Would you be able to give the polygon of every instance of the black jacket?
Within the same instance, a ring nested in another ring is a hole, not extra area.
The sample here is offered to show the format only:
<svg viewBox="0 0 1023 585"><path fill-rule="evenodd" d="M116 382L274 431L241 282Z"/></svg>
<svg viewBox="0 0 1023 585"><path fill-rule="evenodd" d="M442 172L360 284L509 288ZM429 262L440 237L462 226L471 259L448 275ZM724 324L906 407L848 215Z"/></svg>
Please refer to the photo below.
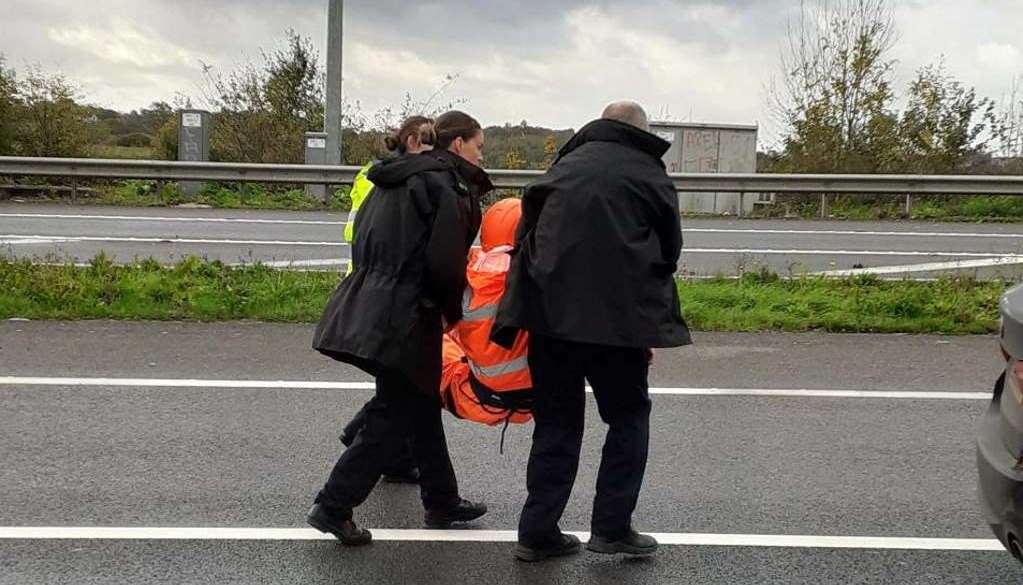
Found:
<svg viewBox="0 0 1023 585"><path fill-rule="evenodd" d="M446 152L404 156L374 165L367 176L375 185L355 219L355 236L351 250L355 270L343 279L333 294L315 330L313 348L337 360L355 365L376 377L383 372L402 375L420 391L436 397L441 375L442 315L450 324L461 319L461 302L465 286L467 254L480 226L479 196L492 188L485 172Z"/></svg>
<svg viewBox="0 0 1023 585"><path fill-rule="evenodd" d="M690 334L682 316L674 277L682 246L678 198L661 159L670 145L657 136L616 121L602 119L589 123L564 146L550 171L528 187L523 198L523 216L516 235L516 249L492 335L495 342L509 346L519 329L569 341L628 347L671 347L691 344Z"/></svg>

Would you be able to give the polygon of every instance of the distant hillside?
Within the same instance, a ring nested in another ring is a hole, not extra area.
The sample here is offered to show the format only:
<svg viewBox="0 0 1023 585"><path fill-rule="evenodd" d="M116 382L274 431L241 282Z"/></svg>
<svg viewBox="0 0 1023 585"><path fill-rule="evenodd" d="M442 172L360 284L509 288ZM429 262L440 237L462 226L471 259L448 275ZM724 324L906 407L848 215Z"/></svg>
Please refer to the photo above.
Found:
<svg viewBox="0 0 1023 585"><path fill-rule="evenodd" d="M155 103L148 108L124 113L96 107L89 107L89 121L96 128L99 141L94 150L110 156L131 156L175 158L172 152L163 153L158 147L161 128L175 119L175 111L166 103ZM523 122L516 125L491 126L486 128L485 163L488 168L546 169L559 149L573 136L574 130L569 129L557 130L532 126ZM347 132L345 138L346 163L355 164L383 155L383 133L371 130L363 132ZM170 127L170 141L176 131ZM167 145L171 151L174 145Z"/></svg>
<svg viewBox="0 0 1023 585"><path fill-rule="evenodd" d="M98 107L88 106L87 110L91 115L89 121L96 125L99 131L99 135L105 144L124 147L149 147L162 126L174 117L175 113L171 106L165 103L157 102L146 108L125 113Z"/></svg>
<svg viewBox="0 0 1023 585"><path fill-rule="evenodd" d="M525 121L517 125L492 126L485 128L485 161L488 168L545 169L556 155L557 151L573 136L574 129L558 130L529 126Z"/></svg>

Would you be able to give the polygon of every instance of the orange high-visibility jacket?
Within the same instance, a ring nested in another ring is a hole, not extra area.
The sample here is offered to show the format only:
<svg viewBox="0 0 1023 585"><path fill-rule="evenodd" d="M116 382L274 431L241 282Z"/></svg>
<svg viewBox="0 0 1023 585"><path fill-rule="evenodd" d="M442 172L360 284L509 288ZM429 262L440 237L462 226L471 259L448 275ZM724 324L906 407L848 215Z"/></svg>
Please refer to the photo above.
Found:
<svg viewBox="0 0 1023 585"><path fill-rule="evenodd" d="M490 333L505 286L505 280L510 263L509 246L500 246L487 252L475 247L470 253L467 275L468 284L463 300L463 318L444 339L441 396L445 407L458 417L490 425L527 422L531 420L532 383L527 360L528 334L520 332L512 349L508 350L490 341Z"/></svg>

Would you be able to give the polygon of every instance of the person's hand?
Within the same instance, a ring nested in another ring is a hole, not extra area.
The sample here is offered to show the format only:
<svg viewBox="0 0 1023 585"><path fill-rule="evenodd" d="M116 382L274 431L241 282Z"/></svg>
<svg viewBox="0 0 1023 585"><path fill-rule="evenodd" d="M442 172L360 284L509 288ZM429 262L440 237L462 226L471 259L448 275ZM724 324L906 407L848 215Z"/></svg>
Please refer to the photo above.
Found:
<svg viewBox="0 0 1023 585"><path fill-rule="evenodd" d="M653 360L655 355L655 350L652 348L646 348L645 351L646 356L648 364L652 363Z"/></svg>

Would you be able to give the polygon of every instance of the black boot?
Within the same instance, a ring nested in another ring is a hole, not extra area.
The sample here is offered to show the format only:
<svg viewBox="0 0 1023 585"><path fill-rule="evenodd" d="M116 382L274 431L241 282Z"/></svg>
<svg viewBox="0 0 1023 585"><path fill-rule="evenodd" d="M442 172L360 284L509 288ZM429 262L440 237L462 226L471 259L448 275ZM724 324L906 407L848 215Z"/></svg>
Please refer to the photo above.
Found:
<svg viewBox="0 0 1023 585"><path fill-rule="evenodd" d="M631 530L624 538L616 540L607 539L593 534L586 546L588 550L603 554L625 554L635 556L648 556L654 554L658 548L658 543L653 537Z"/></svg>
<svg viewBox="0 0 1023 585"><path fill-rule="evenodd" d="M333 535L344 544L350 546L368 545L372 540L372 534L367 530L361 529L349 518L345 518L341 515L330 511L321 504L317 503L312 506L306 517L307 523L321 532Z"/></svg>
<svg viewBox="0 0 1023 585"><path fill-rule="evenodd" d="M541 547L531 547L520 542L517 546L515 553L517 559L524 562L538 562L551 558L567 556L579 553L581 549L581 545L580 541L576 536L562 533L556 541L550 545Z"/></svg>
<svg viewBox="0 0 1023 585"><path fill-rule="evenodd" d="M487 506L482 503L474 503L467 500L461 499L459 503L453 507L442 510L427 510L425 514L425 523L427 528L436 529L442 529L450 527L452 523L470 522L477 519L487 513Z"/></svg>

